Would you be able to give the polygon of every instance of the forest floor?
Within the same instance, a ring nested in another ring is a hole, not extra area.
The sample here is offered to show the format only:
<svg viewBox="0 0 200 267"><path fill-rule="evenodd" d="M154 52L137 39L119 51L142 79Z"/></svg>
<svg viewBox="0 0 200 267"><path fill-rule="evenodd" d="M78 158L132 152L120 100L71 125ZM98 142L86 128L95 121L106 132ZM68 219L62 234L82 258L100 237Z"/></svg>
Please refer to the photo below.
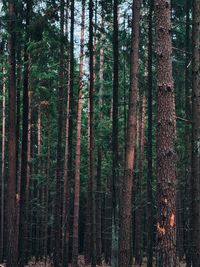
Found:
<svg viewBox="0 0 200 267"><path fill-rule="evenodd" d="M25 267L53 267L53 265L52 261L49 260L45 262L45 261L36 262L33 258L33 260L29 262L29 264ZM80 255L78 261L78 263L79 267L90 267L90 266L85 264L84 257L85 256ZM147 265L147 260L148 259L144 258L142 266L139 267L146 267ZM101 265L96 267L111 267L109 266L103 261ZM177 267L184 267L187 265L184 263L179 263L178 262ZM138 267L140 266L134 265L131 267ZM71 267L71 265L68 266ZM155 264L154 266L156 266Z"/></svg>

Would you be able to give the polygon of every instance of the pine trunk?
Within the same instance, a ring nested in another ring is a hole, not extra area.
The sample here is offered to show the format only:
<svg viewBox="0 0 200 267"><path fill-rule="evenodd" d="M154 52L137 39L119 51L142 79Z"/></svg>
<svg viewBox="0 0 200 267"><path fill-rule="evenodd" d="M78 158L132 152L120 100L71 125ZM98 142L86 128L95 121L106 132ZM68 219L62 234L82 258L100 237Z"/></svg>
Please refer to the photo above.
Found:
<svg viewBox="0 0 200 267"><path fill-rule="evenodd" d="M64 53L64 46L63 42L64 32L64 0L61 0L60 3L60 53L59 58L60 62L59 77L58 103L58 107L57 108L58 112L58 116L57 149L57 156L56 179L56 191L54 217L55 228L54 230L55 238L54 261L54 266L57 267L61 266L62 258L62 254L61 250L62 240L61 242L62 233L61 229L62 225L61 221L62 215L61 211L62 211L61 203L62 199L62 178L63 174L62 153L62 148L63 126L63 106L64 84L64 59L63 61Z"/></svg>
<svg viewBox="0 0 200 267"><path fill-rule="evenodd" d="M174 105L174 89L172 73L172 59L171 57L172 53L171 30L171 1L156 0L155 3L156 29L157 46L156 50L157 60L157 119L156 127L157 131L157 166L158 188L158 204L157 227L157 254L158 266L167 267L176 267L176 184L175 146L176 132L175 110Z"/></svg>
<svg viewBox="0 0 200 267"><path fill-rule="evenodd" d="M82 13L81 30L81 34L80 55L80 62L79 77L79 81L78 102L78 106L77 123L76 144L76 149L75 170L75 182L74 203L74 207L73 228L73 242L72 255L73 267L77 267L78 265L79 242L79 208L80 186L80 173L81 151L81 127L82 105L82 100L83 78L83 71L84 49L84 39L85 17L85 0L82 0Z"/></svg>
<svg viewBox="0 0 200 267"><path fill-rule="evenodd" d="M199 36L200 30L200 22L199 24L200 16L200 1L194 0L193 3L193 26L192 33L193 41L192 39L193 44L192 61L192 162L191 169L192 167L191 179L191 185L192 207L191 212L192 210L191 218L192 224L191 222L192 236L191 245L193 246L192 259L192 266L196 267L200 265L200 208L199 204L200 186L200 140L200 87L199 83L200 79L199 80L200 54L199 50L200 48Z"/></svg>
<svg viewBox="0 0 200 267"><path fill-rule="evenodd" d="M1 153L2 151L1 158L2 156L1 161L1 210L0 215L1 213L1 219L0 224L1 222L0 239L1 237L0 246L0 257L1 263L3 259L4 237L4 211L5 199L4 195L5 185L5 120L6 116L5 112L6 102L6 80L5 76L3 76L3 80L2 105L2 142ZM3 69L3 75L5 75L5 69Z"/></svg>
<svg viewBox="0 0 200 267"><path fill-rule="evenodd" d="M138 91L138 61L139 39L139 33L140 11L140 0L133 1L132 20L132 30L131 69L131 80L129 96L129 104L128 121L127 128L126 149L125 162L124 177L121 186L120 213L120 218L119 225L120 223L119 244L119 267L130 267L132 262L131 255L132 255L131 250L132 246L131 245L132 240L131 236L132 226L132 187L133 182L132 179L133 177L135 146L136 116L137 97Z"/></svg>
<svg viewBox="0 0 200 267"><path fill-rule="evenodd" d="M6 244L6 256L7 266L12 267L17 267L17 254L16 241L15 243L16 237L16 76L15 72L16 68L15 47L15 21L16 17L14 0L10 0L8 5L9 21L8 30L9 28L9 63L10 67L9 82L9 98L8 109L9 107L8 116L8 169L7 192L6 220L6 239L7 237Z"/></svg>
<svg viewBox="0 0 200 267"><path fill-rule="evenodd" d="M153 158L152 137L152 132L153 116L152 111L153 91L152 70L153 48L153 35L152 31L153 9L153 0L149 0L149 11L148 32L148 83L147 88L148 86L148 142L147 144L148 154L147 158L148 162L147 186L147 267L152 267L153 261L153 206L153 193L152 189L153 177L153 164L152 160Z"/></svg>

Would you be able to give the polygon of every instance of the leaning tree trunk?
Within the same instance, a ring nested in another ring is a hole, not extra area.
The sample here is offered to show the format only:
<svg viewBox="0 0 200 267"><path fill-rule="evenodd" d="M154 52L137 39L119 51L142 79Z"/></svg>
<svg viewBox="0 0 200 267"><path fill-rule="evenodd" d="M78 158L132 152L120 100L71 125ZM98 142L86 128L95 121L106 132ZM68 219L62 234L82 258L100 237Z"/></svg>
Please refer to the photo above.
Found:
<svg viewBox="0 0 200 267"><path fill-rule="evenodd" d="M14 0L10 0L8 6L9 22L8 26L9 34L9 63L10 67L9 80L9 92L8 115L8 169L7 192L6 220L6 258L7 266L12 267L17 267L17 257L16 238L16 75L15 73L16 69L15 46L15 35L16 31L15 24L16 17Z"/></svg>
<svg viewBox="0 0 200 267"><path fill-rule="evenodd" d="M195 267L200 266L200 207L199 203L200 187L200 89L199 80L200 82L199 76L200 70L199 72L200 63L199 58L200 54L199 50L200 48L199 36L200 32L200 22L199 24L200 16L200 1L194 0L193 3L193 25L192 34L193 38L192 43L193 41L192 64L192 164L191 187L192 204L191 213L192 211L191 218L192 238L191 242L191 246L193 246L192 257L192 266Z"/></svg>
<svg viewBox="0 0 200 267"><path fill-rule="evenodd" d="M72 265L73 267L77 267L78 265L79 240L78 236L79 234L79 208L80 186L80 171L81 149L81 127L82 105L82 100L83 78L83 71L84 49L84 39L85 17L85 0L82 0L82 13L81 30L81 34L80 55L80 60L79 81L78 102L77 127L76 140L76 150L75 171L75 182L74 203L74 207L73 228L73 238L72 259Z"/></svg>
<svg viewBox="0 0 200 267"><path fill-rule="evenodd" d="M156 0L155 3L156 29L156 37L157 45L156 49L157 59L157 119L156 127L157 133L157 162L158 196L157 236L157 254L158 266L167 267L176 267L176 209L175 205L176 201L176 171L175 158L176 160L175 150L176 126L174 104L174 88L172 74L172 60L171 56L172 52L171 31L171 1Z"/></svg>
<svg viewBox="0 0 200 267"><path fill-rule="evenodd" d="M121 184L121 192L119 220L120 229L119 236L119 267L127 267L131 266L132 261L131 256L131 247L132 238L131 240L132 208L132 181L134 165L135 140L136 120L136 111L138 88L138 77L137 79L138 71L138 61L139 39L139 33L140 11L140 0L133 0L132 15L133 13L132 22L132 34L131 67L130 87L129 98L129 105L128 120L127 131L126 148L125 163L124 176L123 180Z"/></svg>

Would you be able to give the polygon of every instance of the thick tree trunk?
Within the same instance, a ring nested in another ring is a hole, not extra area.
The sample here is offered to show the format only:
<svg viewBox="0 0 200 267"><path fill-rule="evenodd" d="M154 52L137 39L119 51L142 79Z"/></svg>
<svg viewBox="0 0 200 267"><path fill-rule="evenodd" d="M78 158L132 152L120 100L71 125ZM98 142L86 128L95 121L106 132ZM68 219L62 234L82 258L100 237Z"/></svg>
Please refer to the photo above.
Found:
<svg viewBox="0 0 200 267"><path fill-rule="evenodd" d="M60 53L59 57L60 63L59 76L59 80L58 103L58 122L57 145L57 156L56 179L56 191L54 217L55 228L54 230L55 238L54 261L54 266L57 267L61 266L62 259L61 244L62 240L61 229L62 226L61 221L62 215L61 211L62 209L61 205L62 197L62 179L63 173L62 154L63 120L63 106L64 84L64 59L63 61L64 53L64 46L63 42L64 32L64 0L61 0L60 3Z"/></svg>
<svg viewBox="0 0 200 267"><path fill-rule="evenodd" d="M131 80L129 96L129 106L127 131L126 146L125 166L124 173L124 177L121 186L120 212L120 217L119 224L120 222L119 245L119 267L128 267L132 264L131 253L131 247L132 238L131 240L132 208L132 182L134 163L135 138L136 124L136 111L138 88L138 77L137 79L138 71L138 61L139 39L139 33L140 11L140 0L133 1L132 20L132 34L131 67Z"/></svg>
<svg viewBox="0 0 200 267"><path fill-rule="evenodd" d="M85 0L82 0L82 13L81 30L81 34L80 55L80 62L79 77L79 81L78 102L78 106L77 123L76 144L76 150L75 171L75 182L74 203L74 207L73 228L73 244L72 255L73 267L77 267L78 265L78 261L77 263L78 258L79 248L79 206L80 188L80 171L81 149L81 127L82 105L82 100L83 78L83 71L84 49L84 39L85 17Z"/></svg>
<svg viewBox="0 0 200 267"><path fill-rule="evenodd" d="M16 68L15 49L15 32L16 34L15 23L16 16L15 9L15 5L13 0L10 0L8 5L9 23L8 27L9 33L9 63L10 67L9 82L9 99L8 108L9 106L8 115L8 169L7 192L6 220L6 248L7 248L6 252L6 256L7 266L12 267L17 267L17 254L16 241L15 243L16 237L16 76L15 72Z"/></svg>
<svg viewBox="0 0 200 267"><path fill-rule="evenodd" d="M153 230L153 193L152 189L153 177L153 159L152 132L153 116L152 112L153 90L153 83L152 78L153 80L152 70L153 48L153 35L152 31L153 9L153 0L149 0L149 11L148 34L148 75L147 84L148 90L148 140L147 144L148 154L147 158L148 162L147 185L147 267L152 267L153 261L153 235L154 237Z"/></svg>
<svg viewBox="0 0 200 267"><path fill-rule="evenodd" d="M200 207L199 203L200 187L200 87L199 83L200 63L199 59L200 55L199 49L200 49L199 35L200 31L200 22L199 24L200 16L200 2L197 0L193 0L193 26L192 33L193 41L192 39L193 44L192 61L192 163L191 168L192 166L191 188L192 204L191 213L192 211L191 218L192 237L191 244L193 248L192 257L192 266L195 267L200 266Z"/></svg>
<svg viewBox="0 0 200 267"><path fill-rule="evenodd" d="M176 128L175 113L173 80L172 75L172 60L171 56L172 52L171 31L171 1L155 0L156 29L157 45L156 51L157 57L157 125L157 166L158 188L158 205L157 228L157 254L158 266L167 267L176 267L176 210L175 206L176 202L176 172L175 157L176 159L175 150Z"/></svg>

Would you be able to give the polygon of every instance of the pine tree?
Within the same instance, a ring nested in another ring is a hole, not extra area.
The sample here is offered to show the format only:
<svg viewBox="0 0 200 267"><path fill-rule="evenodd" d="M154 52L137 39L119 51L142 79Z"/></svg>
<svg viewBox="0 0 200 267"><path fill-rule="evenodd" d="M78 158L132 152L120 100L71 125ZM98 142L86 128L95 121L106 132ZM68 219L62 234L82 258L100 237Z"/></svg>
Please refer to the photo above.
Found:
<svg viewBox="0 0 200 267"><path fill-rule="evenodd" d="M157 0L155 3L156 29L156 37L157 45L156 49L157 61L157 114L156 121L157 119L156 128L157 132L156 136L157 142L157 168L158 190L158 205L157 228L157 241L158 265L165 267L170 266L176 267L176 187L175 150L176 126L174 104L174 88L172 74L172 60L171 56L172 52L171 31L171 1L165 1Z"/></svg>

